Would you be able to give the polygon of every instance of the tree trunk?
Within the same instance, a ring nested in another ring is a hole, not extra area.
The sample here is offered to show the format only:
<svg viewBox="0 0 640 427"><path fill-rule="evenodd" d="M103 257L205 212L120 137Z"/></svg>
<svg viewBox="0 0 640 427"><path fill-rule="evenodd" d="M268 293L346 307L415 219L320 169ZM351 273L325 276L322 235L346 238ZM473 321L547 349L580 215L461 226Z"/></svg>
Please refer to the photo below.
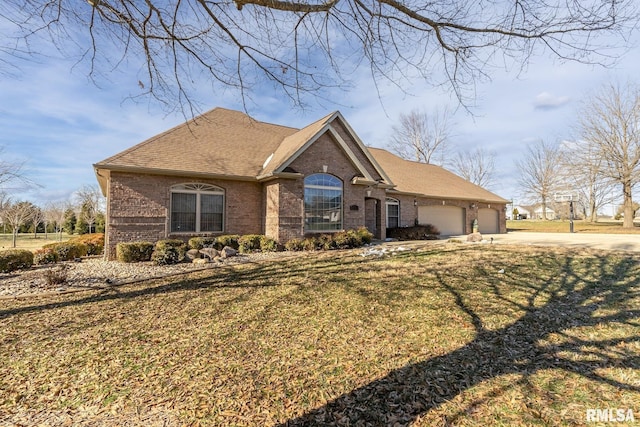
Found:
<svg viewBox="0 0 640 427"><path fill-rule="evenodd" d="M634 213L632 195L632 188L631 183L627 181L623 183L623 192L624 198L623 205L624 209L623 228L634 228Z"/></svg>
<svg viewBox="0 0 640 427"><path fill-rule="evenodd" d="M12 236L12 248L16 248L17 246L17 228L15 227L13 227Z"/></svg>
<svg viewBox="0 0 640 427"><path fill-rule="evenodd" d="M589 197L589 222L593 222L592 223L597 221L597 210L595 196L594 192L591 192L590 196Z"/></svg>

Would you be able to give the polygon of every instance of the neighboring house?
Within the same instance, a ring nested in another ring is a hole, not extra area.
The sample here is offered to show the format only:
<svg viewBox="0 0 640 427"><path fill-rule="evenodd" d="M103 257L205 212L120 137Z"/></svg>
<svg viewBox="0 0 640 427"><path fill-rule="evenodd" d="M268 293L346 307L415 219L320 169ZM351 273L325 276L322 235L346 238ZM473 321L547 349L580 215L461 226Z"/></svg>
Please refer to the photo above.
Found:
<svg viewBox="0 0 640 427"><path fill-rule="evenodd" d="M541 204L537 205L536 205L533 211L533 215L532 218L537 219L544 219L551 220L559 218L556 214L555 210L553 209L548 205L547 204L546 211L546 218Z"/></svg>
<svg viewBox="0 0 640 427"><path fill-rule="evenodd" d="M527 219L531 218L532 214L531 216L532 208L530 207L523 206L519 205L515 205L512 209L508 216L508 219ZM518 214L518 218L512 218L513 216L513 210L517 210Z"/></svg>
<svg viewBox="0 0 640 427"><path fill-rule="evenodd" d="M264 234L282 243L314 233L324 233L365 226L379 239L385 239L387 227L433 224L444 236L469 233L474 220L478 219L479 231L485 233L506 233L506 200L439 167L404 160L384 150L366 147L340 113L335 112L301 129L260 122L240 112L217 108L198 117L117 154L94 165L96 176L107 201L105 242L109 259L115 257L115 248L118 242L226 234Z"/></svg>

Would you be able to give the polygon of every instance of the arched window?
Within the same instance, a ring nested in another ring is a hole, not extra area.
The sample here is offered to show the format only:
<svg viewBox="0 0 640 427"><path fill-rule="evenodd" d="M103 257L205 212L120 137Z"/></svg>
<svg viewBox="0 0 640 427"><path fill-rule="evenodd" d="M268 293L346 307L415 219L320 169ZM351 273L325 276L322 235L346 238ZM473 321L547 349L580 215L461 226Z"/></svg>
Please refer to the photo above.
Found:
<svg viewBox="0 0 640 427"><path fill-rule="evenodd" d="M304 185L305 232L320 232L341 230L343 228L342 223L342 204L343 186L341 180L329 174L314 174L305 178Z"/></svg>
<svg viewBox="0 0 640 427"><path fill-rule="evenodd" d="M222 232L224 228L224 190L218 187L208 184L191 183L187 184L182 184L171 187L171 206L170 210L171 214L170 222L171 226L171 232L177 233L202 232Z"/></svg>
<svg viewBox="0 0 640 427"><path fill-rule="evenodd" d="M399 222L400 214L399 209L400 205L398 200L393 198L386 198L385 205L386 203L386 218L387 228L396 228L400 226L400 220Z"/></svg>

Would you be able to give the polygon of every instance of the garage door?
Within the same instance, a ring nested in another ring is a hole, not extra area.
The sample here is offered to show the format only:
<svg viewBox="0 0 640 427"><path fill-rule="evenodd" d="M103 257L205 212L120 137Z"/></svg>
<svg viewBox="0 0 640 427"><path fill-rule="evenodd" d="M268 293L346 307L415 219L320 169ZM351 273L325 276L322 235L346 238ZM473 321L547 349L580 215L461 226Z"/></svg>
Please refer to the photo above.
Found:
<svg viewBox="0 0 640 427"><path fill-rule="evenodd" d="M439 230L441 235L459 235L464 234L464 212L463 208L452 206L420 206L418 209L418 219L420 224L430 224L434 226Z"/></svg>
<svg viewBox="0 0 640 427"><path fill-rule="evenodd" d="M478 231L482 234L494 234L499 233L498 211L494 209L484 208L478 209Z"/></svg>

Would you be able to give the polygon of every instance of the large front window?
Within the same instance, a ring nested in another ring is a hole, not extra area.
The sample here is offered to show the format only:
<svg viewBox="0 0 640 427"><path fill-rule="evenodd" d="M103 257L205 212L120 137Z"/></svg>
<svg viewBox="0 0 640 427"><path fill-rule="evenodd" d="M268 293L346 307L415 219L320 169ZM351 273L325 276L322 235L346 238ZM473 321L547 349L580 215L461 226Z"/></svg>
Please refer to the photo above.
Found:
<svg viewBox="0 0 640 427"><path fill-rule="evenodd" d="M218 187L206 184L184 184L171 187L171 232L223 232L224 205L224 191Z"/></svg>
<svg viewBox="0 0 640 427"><path fill-rule="evenodd" d="M314 174L305 178L304 183L305 230L308 232L315 232L334 231L342 229L342 196L343 192L341 180L329 174Z"/></svg>

